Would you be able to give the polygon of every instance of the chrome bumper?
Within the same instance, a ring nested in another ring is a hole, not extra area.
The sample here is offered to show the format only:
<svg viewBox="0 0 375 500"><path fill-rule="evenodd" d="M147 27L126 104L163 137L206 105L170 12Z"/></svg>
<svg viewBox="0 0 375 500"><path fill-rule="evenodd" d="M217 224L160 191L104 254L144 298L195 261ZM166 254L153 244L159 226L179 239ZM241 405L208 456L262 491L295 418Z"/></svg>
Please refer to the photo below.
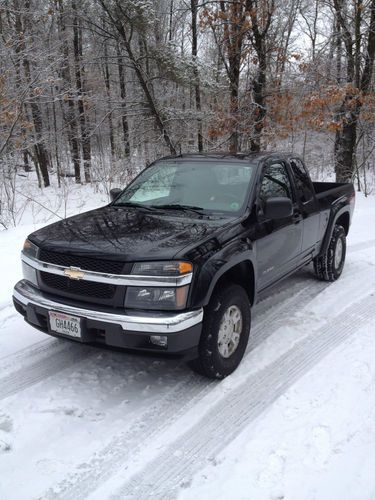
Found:
<svg viewBox="0 0 375 500"><path fill-rule="evenodd" d="M88 319L100 321L121 326L123 330L127 330L160 334L180 332L198 324L202 322L203 318L203 308L185 312L158 312L154 311L151 313L143 312L138 314L133 312L126 311L122 314L100 311L67 305L50 299L42 292L25 280L21 280L15 286L13 293L13 298L24 306L31 304L50 310L61 312Z"/></svg>

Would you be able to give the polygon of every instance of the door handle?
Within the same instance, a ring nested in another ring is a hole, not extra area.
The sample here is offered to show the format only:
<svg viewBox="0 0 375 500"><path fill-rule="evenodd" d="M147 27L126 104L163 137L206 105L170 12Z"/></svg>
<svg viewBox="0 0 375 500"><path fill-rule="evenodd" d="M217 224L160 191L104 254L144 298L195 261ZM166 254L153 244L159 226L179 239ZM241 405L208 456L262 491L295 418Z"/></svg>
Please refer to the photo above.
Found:
<svg viewBox="0 0 375 500"><path fill-rule="evenodd" d="M295 224L298 224L302 219L302 215L300 211L296 211L294 212L292 217Z"/></svg>

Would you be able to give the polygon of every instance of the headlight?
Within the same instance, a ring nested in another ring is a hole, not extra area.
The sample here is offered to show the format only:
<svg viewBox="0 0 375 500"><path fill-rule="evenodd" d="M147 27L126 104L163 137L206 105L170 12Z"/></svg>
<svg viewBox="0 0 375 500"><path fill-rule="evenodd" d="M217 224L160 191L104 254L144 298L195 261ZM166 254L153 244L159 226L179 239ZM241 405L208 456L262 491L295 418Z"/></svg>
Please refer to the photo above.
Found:
<svg viewBox="0 0 375 500"><path fill-rule="evenodd" d="M23 253L27 256L32 258L36 258L37 257L38 247L31 242L30 240L26 239L24 243L23 249Z"/></svg>
<svg viewBox="0 0 375 500"><path fill-rule="evenodd" d="M192 264L188 262L182 261L164 261L160 262L139 262L134 264L131 273L137 275L160 276L178 276L192 272L193 268Z"/></svg>
<svg viewBox="0 0 375 500"><path fill-rule="evenodd" d="M185 308L188 294L189 286L183 286L175 288L167 287L163 288L157 287L133 287L131 286L127 288L125 303L125 307L142 309L171 310L179 310Z"/></svg>
<svg viewBox="0 0 375 500"><path fill-rule="evenodd" d="M128 286L125 301L125 307L143 309L166 310L180 310L185 308L188 296L189 286L163 287L154 287L152 286L138 287ZM157 261L153 262L138 262L134 264L132 269L131 274L140 276L173 277L182 277L192 272L194 268L190 262L182 261Z"/></svg>

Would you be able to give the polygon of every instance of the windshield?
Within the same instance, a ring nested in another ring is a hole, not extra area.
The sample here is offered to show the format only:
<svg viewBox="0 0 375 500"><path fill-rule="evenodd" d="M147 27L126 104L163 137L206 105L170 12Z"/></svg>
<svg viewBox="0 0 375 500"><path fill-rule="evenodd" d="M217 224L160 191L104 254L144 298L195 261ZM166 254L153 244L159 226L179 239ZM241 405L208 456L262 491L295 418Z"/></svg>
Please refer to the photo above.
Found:
<svg viewBox="0 0 375 500"><path fill-rule="evenodd" d="M216 212L223 212L234 213L238 212L244 207L250 179L254 169L254 165L240 161L225 162L221 161L205 161L157 162L143 172L127 187L113 205L133 204L139 206L161 208L178 208Z"/></svg>

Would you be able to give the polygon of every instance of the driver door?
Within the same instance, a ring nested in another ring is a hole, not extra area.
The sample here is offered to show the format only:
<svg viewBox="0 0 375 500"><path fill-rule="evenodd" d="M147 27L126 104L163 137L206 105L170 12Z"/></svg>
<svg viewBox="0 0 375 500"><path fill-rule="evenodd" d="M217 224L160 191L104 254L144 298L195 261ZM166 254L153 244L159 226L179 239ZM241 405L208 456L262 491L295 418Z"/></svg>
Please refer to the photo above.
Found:
<svg viewBox="0 0 375 500"><path fill-rule="evenodd" d="M257 200L257 217L258 221L256 246L258 266L258 288L262 290L287 274L297 267L301 258L303 229L302 218L293 190L289 172L285 163L280 161L274 161L267 164L263 170ZM293 212L291 216L276 220L266 219L263 210L265 200L273 197L285 197L290 198L293 204Z"/></svg>

